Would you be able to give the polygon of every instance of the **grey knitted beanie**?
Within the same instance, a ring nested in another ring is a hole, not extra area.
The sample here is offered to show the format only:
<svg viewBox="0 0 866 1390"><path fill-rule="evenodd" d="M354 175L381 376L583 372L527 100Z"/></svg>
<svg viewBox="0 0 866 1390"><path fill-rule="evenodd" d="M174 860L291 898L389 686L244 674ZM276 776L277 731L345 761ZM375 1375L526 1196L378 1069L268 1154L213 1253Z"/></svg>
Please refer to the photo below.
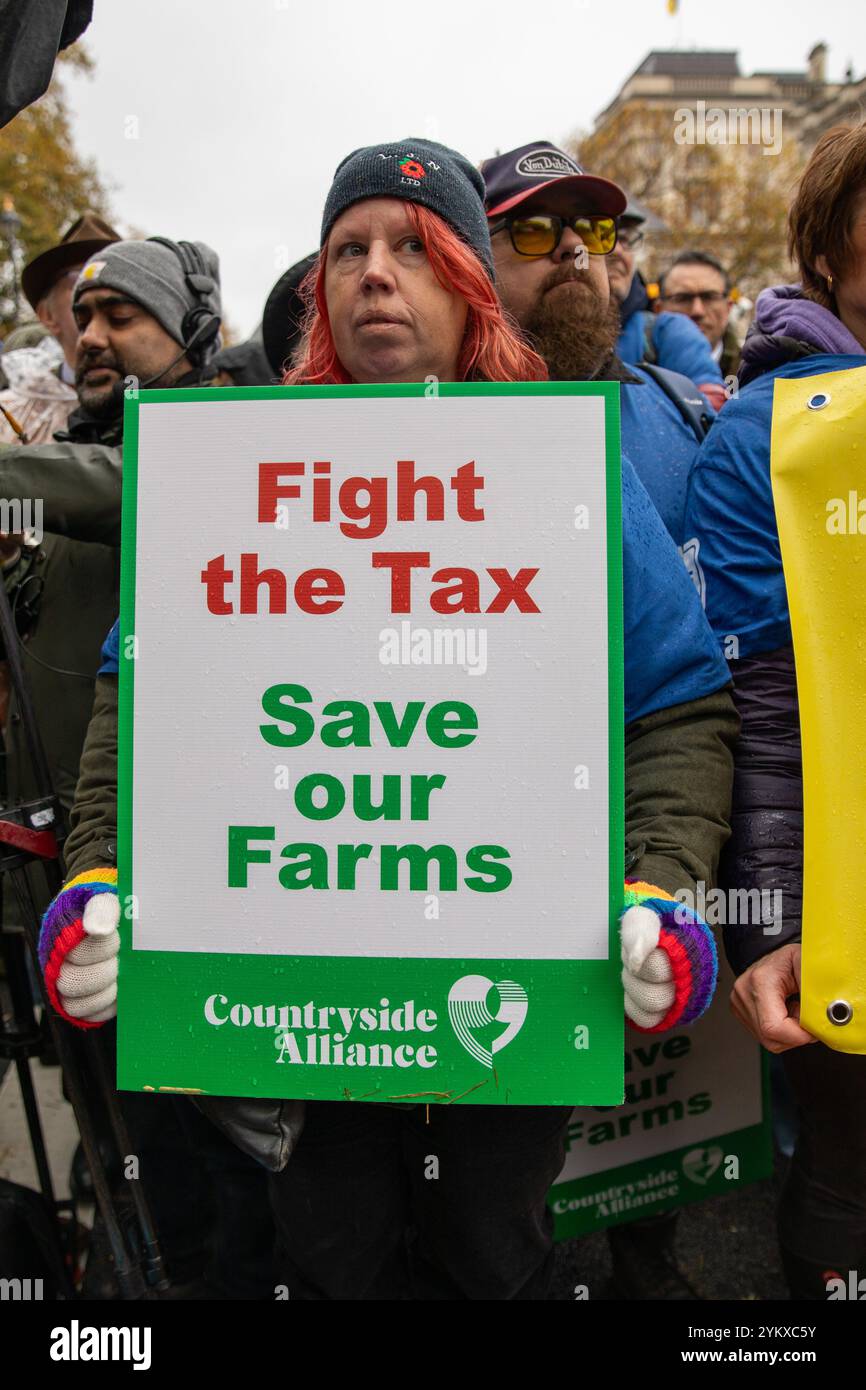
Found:
<svg viewBox="0 0 866 1390"><path fill-rule="evenodd" d="M204 303L218 317L221 313L218 256L203 242L193 242L203 260L206 273L213 282L213 290L198 297L187 281L183 265L174 251L154 240L128 240L112 244L94 254L83 267L73 290L73 306L89 288L116 290L138 303L152 315L179 345L184 345L182 326L188 311ZM214 352L218 345L214 340L212 347Z"/></svg>

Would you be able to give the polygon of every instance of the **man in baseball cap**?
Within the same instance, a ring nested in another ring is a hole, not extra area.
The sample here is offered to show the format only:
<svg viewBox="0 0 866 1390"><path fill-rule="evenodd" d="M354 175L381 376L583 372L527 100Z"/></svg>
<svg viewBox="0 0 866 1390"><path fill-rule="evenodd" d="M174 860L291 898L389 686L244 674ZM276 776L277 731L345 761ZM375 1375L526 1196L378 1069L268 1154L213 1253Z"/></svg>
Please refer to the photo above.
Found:
<svg viewBox="0 0 866 1390"><path fill-rule="evenodd" d="M525 213L535 207L542 193L545 206L571 212L578 203L587 211L614 217L624 212L626 205L625 195L618 185L606 179L589 174L569 155L548 142L536 141L485 161L480 165L485 184L488 219L496 219L518 207Z"/></svg>
<svg viewBox="0 0 866 1390"><path fill-rule="evenodd" d="M546 362L553 377L575 380L592 378L614 348L619 325L616 309L611 307L605 259L616 244L617 218L626 208L625 194L614 182L587 173L571 156L547 142L536 141L481 163L486 189L486 206L500 297Z"/></svg>
<svg viewBox="0 0 866 1390"><path fill-rule="evenodd" d="M617 345L618 357L627 364L649 363L680 374L694 382L714 409L720 409L726 399L721 372L701 331L685 316L666 311L654 312L643 275L637 265L637 258L648 230L662 226L661 222L630 197L626 207L618 222L617 244L607 261L612 296L619 305L621 329Z"/></svg>
<svg viewBox="0 0 866 1390"><path fill-rule="evenodd" d="M546 142L535 142L481 164L487 188L486 202L500 296L547 364L552 379L620 381L623 476L631 464L678 546L684 541L685 481L703 434L685 419L685 408L701 411L701 398L692 383L668 371L625 366L619 356L620 306L609 271L623 220L632 211L622 188L585 172L569 155ZM688 1300L696 1297L677 1267L674 1254L675 1216L635 1222L609 1233L616 1286L621 1297ZM647 640L645 631L634 639L637 648ZM641 659L650 659L651 638ZM626 545L630 527L625 516Z"/></svg>

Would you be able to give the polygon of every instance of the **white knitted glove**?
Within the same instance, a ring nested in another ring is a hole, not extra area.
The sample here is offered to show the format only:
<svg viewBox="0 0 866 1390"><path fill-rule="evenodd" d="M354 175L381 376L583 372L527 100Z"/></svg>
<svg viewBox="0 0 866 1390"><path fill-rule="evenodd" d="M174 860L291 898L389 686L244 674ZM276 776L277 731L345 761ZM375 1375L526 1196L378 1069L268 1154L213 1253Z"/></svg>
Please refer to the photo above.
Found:
<svg viewBox="0 0 866 1390"><path fill-rule="evenodd" d="M106 1021L116 1015L117 975L117 957L120 947L118 927L120 912L119 898L113 893L99 893L90 899L85 908L82 919L86 938L68 953L58 975L57 988L64 1010L71 1018L82 1019L93 1023Z"/></svg>
<svg viewBox="0 0 866 1390"><path fill-rule="evenodd" d="M627 908L621 918L621 952L623 967L621 978L625 991L624 1009L629 1019L640 1028L655 1028L671 1009L676 993L673 971L669 955L658 946L662 919L652 908L637 905Z"/></svg>
<svg viewBox="0 0 866 1390"><path fill-rule="evenodd" d="M68 1022L84 1029L97 1027L116 1014L117 955L120 945L118 926L120 915L116 868L95 866L70 879L51 902L43 915L39 938L38 954L48 996L53 1008Z"/></svg>

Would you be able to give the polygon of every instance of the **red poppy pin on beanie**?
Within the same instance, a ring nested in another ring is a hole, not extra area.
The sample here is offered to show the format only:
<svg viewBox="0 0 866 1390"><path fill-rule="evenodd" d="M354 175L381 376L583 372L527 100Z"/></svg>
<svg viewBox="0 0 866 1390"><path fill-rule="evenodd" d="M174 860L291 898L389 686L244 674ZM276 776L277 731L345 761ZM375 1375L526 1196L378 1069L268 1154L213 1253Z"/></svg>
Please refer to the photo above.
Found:
<svg viewBox="0 0 866 1390"><path fill-rule="evenodd" d="M487 221L483 206L484 184L479 171L460 153L436 142L419 139L408 139L398 142L363 148L352 152L338 166L324 208L320 245L324 244L335 221L350 206L367 198L392 197L424 205L447 222L478 255L489 275L493 278L493 261Z"/></svg>

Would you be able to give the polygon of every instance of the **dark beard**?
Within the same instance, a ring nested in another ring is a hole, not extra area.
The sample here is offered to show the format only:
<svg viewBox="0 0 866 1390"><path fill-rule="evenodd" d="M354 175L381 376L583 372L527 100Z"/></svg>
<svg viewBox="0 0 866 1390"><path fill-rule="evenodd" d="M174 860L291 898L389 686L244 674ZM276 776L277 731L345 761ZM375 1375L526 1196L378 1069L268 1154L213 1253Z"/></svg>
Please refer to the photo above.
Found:
<svg viewBox="0 0 866 1390"><path fill-rule="evenodd" d="M91 418L101 421L108 421L123 418L126 387L130 374L125 366L113 356L88 358L76 369L76 388L81 406ZM85 389L82 397L82 378L88 369L97 365L107 366L119 372L119 379L115 381L109 391L103 395L90 394ZM153 385L165 390L186 380L191 374L189 367L182 367L172 362L163 374L153 380ZM150 381L152 375L149 371L144 381Z"/></svg>
<svg viewBox="0 0 866 1390"><path fill-rule="evenodd" d="M523 328L546 363L552 378L558 380L592 380L612 354L620 331L619 305L612 296L606 304L591 283L568 266L554 273L545 284L536 309ZM551 287L572 279L582 280L583 290L559 296L545 293Z"/></svg>
<svg viewBox="0 0 866 1390"><path fill-rule="evenodd" d="M125 380L122 376L112 386L106 395L96 398L87 397L87 404L82 398L81 390L78 391L79 399L82 406L92 418L105 421L121 418L124 410Z"/></svg>
<svg viewBox="0 0 866 1390"><path fill-rule="evenodd" d="M123 409L125 371L113 354L93 352L77 364L75 374L75 384L80 404L91 418L104 421L122 417ZM99 395L90 392L84 387L83 378L87 371L94 366L105 366L118 372L119 376L108 392Z"/></svg>

